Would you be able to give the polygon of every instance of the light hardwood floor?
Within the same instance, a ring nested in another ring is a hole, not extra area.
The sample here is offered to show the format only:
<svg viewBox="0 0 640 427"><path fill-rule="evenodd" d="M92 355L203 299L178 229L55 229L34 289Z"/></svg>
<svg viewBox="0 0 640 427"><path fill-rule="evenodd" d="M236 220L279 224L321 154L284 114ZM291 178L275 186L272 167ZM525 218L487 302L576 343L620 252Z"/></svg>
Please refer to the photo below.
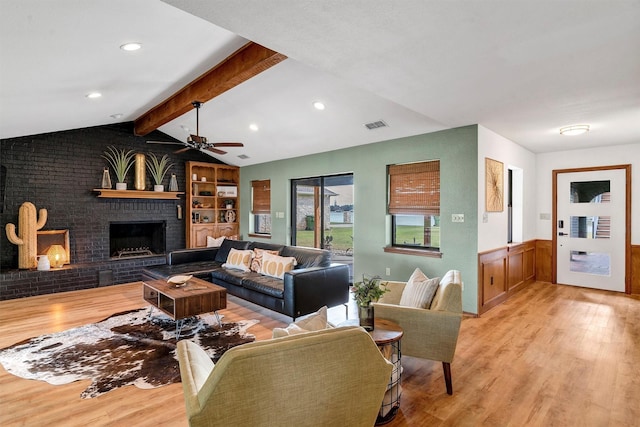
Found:
<svg viewBox="0 0 640 427"><path fill-rule="evenodd" d="M452 365L454 396L446 394L440 363L403 356L403 390L401 410L389 426L640 426L640 298L615 293L536 282L480 318L467 317L463 321L455 359ZM151 390L141 390L131 386L122 388L93 399L81 400L78 395L88 385L88 381L59 386L13 377L0 367L0 426L186 426L181 384L176 384ZM5 347L27 338L100 320L116 312L144 306L139 283L0 302L0 347ZM260 323L249 330L259 339L269 339L273 327L286 325L290 319L230 296L228 309L221 311L227 321L242 319L259 319ZM339 322L346 318L344 307L330 309L330 321ZM350 318L356 307L350 306Z"/></svg>

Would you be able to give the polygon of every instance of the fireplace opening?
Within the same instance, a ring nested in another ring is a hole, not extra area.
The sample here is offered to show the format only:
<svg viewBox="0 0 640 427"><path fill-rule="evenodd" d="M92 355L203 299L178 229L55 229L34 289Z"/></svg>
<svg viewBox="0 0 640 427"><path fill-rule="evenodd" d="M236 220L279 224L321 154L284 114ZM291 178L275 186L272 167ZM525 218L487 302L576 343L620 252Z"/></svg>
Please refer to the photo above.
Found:
<svg viewBox="0 0 640 427"><path fill-rule="evenodd" d="M166 239L165 235L166 225L166 221L137 221L133 222L110 222L109 241L110 258L134 257L160 255L165 254L166 246Z"/></svg>

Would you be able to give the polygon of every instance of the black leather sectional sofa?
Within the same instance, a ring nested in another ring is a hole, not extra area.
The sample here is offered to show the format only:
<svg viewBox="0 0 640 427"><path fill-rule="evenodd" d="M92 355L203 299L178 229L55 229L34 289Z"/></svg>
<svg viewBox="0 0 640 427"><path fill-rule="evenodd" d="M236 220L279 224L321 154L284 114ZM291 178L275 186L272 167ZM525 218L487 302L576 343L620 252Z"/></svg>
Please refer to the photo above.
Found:
<svg viewBox="0 0 640 427"><path fill-rule="evenodd" d="M248 241L231 240L225 239L219 248L203 248L179 250L168 253L166 265L148 267L142 271L143 280L166 279L172 276L187 274L206 280L226 288L228 293L275 311L295 318L311 313L324 306L330 307L347 303L349 299L349 269L346 264L331 263L331 253L326 250ZM296 258L297 266L291 271L285 273L283 280L251 271L247 272L222 267L232 247L240 250L259 248L269 250L277 250L280 256Z"/></svg>

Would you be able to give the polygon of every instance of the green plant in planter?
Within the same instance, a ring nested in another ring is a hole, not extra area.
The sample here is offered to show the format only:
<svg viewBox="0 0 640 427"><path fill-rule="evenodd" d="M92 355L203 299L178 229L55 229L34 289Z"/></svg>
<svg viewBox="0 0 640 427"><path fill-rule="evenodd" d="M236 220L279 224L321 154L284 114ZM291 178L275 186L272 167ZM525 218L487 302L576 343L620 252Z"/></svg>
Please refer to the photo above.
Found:
<svg viewBox="0 0 640 427"><path fill-rule="evenodd" d="M169 158L167 154L163 155L160 159L154 154L150 153L146 160L147 167L156 185L162 185L162 182L165 176L168 171L173 165L172 163L169 163Z"/></svg>
<svg viewBox="0 0 640 427"><path fill-rule="evenodd" d="M119 150L112 146L109 146L102 157L106 159L114 170L118 183L125 183L126 175L133 164L134 160L135 154L132 150L124 150L126 149Z"/></svg>
<svg viewBox="0 0 640 427"><path fill-rule="evenodd" d="M358 306L363 307L368 307L373 302L377 302L383 294L389 291L381 282L381 277L377 276L371 277L369 278L364 275L362 281L354 283L351 290L354 295L354 298Z"/></svg>

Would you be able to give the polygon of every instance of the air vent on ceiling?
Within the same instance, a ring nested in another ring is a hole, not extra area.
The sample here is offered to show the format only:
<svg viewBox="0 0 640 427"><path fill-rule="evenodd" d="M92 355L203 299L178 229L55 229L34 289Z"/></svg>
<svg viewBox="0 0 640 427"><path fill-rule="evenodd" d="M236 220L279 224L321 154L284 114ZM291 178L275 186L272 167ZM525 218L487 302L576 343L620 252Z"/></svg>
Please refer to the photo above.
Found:
<svg viewBox="0 0 640 427"><path fill-rule="evenodd" d="M368 130L372 130L383 127L388 127L388 126L384 121L380 120L373 122L364 124L364 125Z"/></svg>
<svg viewBox="0 0 640 427"><path fill-rule="evenodd" d="M248 159L249 157L249 156L245 154L241 154L241 155L236 156L241 159Z"/></svg>

